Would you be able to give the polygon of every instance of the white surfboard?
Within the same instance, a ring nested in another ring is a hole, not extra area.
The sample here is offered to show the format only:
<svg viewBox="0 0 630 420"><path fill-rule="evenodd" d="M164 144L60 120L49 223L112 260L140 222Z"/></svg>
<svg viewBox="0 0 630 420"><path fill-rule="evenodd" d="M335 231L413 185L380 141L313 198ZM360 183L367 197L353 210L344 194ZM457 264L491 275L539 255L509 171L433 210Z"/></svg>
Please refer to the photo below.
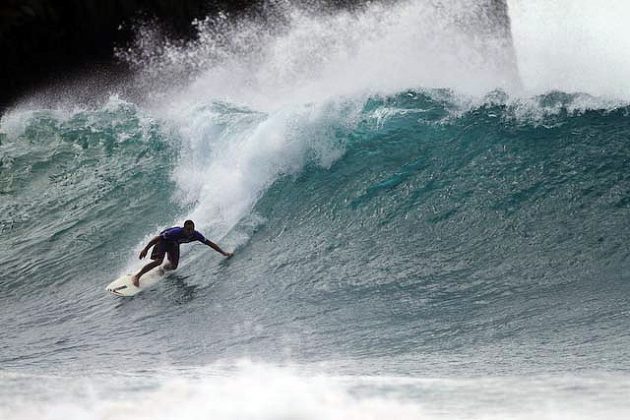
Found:
<svg viewBox="0 0 630 420"><path fill-rule="evenodd" d="M126 297L131 297L142 291L151 287L161 280L164 276L164 272L159 268L144 275L140 278L139 287L134 286L132 280L132 274L126 274L118 278L109 284L106 288L107 291L117 296Z"/></svg>

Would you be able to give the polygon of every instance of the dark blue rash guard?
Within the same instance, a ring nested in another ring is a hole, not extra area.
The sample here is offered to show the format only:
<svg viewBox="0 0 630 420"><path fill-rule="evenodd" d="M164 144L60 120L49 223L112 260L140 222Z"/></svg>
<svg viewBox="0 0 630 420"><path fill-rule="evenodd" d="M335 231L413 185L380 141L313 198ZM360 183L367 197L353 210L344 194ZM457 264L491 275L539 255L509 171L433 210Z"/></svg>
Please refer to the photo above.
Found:
<svg viewBox="0 0 630 420"><path fill-rule="evenodd" d="M180 227L172 227L162 231L159 236L164 240L176 242L178 245L184 243L189 243L194 241L198 241L202 243L207 243L207 239L199 232L195 230L190 236L186 235L184 228Z"/></svg>

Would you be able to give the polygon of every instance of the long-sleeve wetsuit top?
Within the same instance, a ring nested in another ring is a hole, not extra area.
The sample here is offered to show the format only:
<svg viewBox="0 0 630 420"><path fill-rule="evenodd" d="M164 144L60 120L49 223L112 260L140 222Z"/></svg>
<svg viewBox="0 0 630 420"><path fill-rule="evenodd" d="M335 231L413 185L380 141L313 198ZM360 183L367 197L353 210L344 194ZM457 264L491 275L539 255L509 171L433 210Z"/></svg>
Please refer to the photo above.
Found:
<svg viewBox="0 0 630 420"><path fill-rule="evenodd" d="M162 231L159 236L164 240L176 242L178 245L184 243L189 243L194 241L198 241L207 245L208 241L200 232L194 230L190 236L186 235L184 228L180 227L172 227Z"/></svg>

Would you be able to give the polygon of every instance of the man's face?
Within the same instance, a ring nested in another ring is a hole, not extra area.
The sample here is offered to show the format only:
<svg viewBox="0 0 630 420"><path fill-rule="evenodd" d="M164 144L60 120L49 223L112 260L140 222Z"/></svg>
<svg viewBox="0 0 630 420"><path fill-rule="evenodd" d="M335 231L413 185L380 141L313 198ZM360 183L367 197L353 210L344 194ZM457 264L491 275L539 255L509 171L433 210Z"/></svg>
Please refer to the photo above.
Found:
<svg viewBox="0 0 630 420"><path fill-rule="evenodd" d="M184 231L187 236L189 236L193 234L194 230L194 225L190 224L188 224L184 226Z"/></svg>

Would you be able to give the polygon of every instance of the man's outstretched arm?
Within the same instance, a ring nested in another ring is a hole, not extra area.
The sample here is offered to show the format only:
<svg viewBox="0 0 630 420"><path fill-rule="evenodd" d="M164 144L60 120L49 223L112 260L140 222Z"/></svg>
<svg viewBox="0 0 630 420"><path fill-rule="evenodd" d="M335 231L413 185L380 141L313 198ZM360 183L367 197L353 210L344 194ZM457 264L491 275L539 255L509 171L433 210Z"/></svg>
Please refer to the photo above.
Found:
<svg viewBox="0 0 630 420"><path fill-rule="evenodd" d="M209 246L215 250L216 251L220 253L224 256L229 257L233 256L233 253L226 252L222 250L219 246L211 241L206 239L205 244Z"/></svg>
<svg viewBox="0 0 630 420"><path fill-rule="evenodd" d="M145 257L149 249L158 243L161 239L161 237L159 236L155 236L146 246L140 253L139 258L142 259Z"/></svg>

